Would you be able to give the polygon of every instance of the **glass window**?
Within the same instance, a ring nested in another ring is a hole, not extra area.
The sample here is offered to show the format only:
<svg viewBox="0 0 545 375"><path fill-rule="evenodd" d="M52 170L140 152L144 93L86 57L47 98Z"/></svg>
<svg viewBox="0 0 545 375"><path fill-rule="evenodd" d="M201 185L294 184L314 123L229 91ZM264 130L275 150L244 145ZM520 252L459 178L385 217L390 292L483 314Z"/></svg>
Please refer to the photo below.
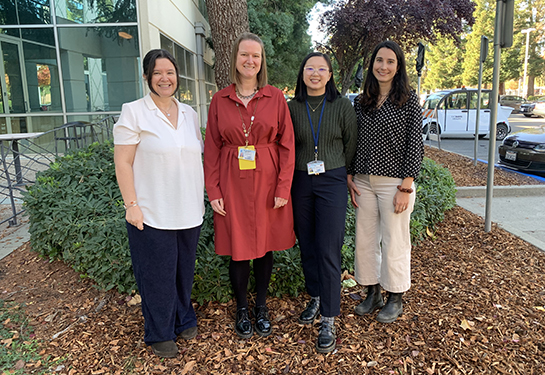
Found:
<svg viewBox="0 0 545 375"><path fill-rule="evenodd" d="M107 111L120 111L123 103L135 100L142 96L140 81L140 66L137 27L87 27L85 28L59 28L59 35L63 80L67 111L72 112Z"/></svg>
<svg viewBox="0 0 545 375"><path fill-rule="evenodd" d="M51 24L51 13L49 5L49 0L2 0L0 3L0 25L39 24Z"/></svg>
<svg viewBox="0 0 545 375"><path fill-rule="evenodd" d="M167 38L163 35L161 33L160 38L160 40L161 48L166 50L170 52L172 56L175 56L174 48L174 44L171 40Z"/></svg>
<svg viewBox="0 0 545 375"><path fill-rule="evenodd" d="M465 92L458 92L460 93L455 93L451 95L447 98L448 108L451 109L467 109L467 93Z"/></svg>
<svg viewBox="0 0 545 375"><path fill-rule="evenodd" d="M490 92L481 91L481 109L488 109L489 107L489 102ZM477 108L478 98L478 93L476 92L472 92L470 98L470 109L475 109Z"/></svg>
<svg viewBox="0 0 545 375"><path fill-rule="evenodd" d="M194 63L194 55L190 52L186 50L185 53L186 72L186 76L192 78L196 78Z"/></svg>
<svg viewBox="0 0 545 375"><path fill-rule="evenodd" d="M62 112L60 89L60 82L55 49L32 43L25 42L23 45L25 64L24 66L28 92L30 112L40 112L45 111Z"/></svg>
<svg viewBox="0 0 545 375"><path fill-rule="evenodd" d="M38 29L34 28L26 29L27 28L21 29L21 38L25 40L31 41L48 45L53 47L55 46L54 37L54 32L52 27L50 28L42 28Z"/></svg>
<svg viewBox="0 0 545 375"><path fill-rule="evenodd" d="M179 70L180 75L185 76L189 76L187 75L186 62L186 58L185 49L176 44L175 47L176 55L175 53L175 58L178 64Z"/></svg>
<svg viewBox="0 0 545 375"><path fill-rule="evenodd" d="M57 24L76 23L108 23L133 22L137 21L135 0L96 0L92 1L86 0L55 0L55 8Z"/></svg>

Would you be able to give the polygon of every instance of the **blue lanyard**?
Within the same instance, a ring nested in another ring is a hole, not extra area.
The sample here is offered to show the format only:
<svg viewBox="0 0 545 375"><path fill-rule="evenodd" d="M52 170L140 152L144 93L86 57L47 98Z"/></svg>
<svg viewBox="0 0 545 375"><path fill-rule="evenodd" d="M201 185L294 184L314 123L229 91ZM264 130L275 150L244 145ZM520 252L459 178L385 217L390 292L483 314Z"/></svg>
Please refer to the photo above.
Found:
<svg viewBox="0 0 545 375"><path fill-rule="evenodd" d="M306 107L310 125L311 126L312 134L314 141L315 148L314 150L315 160L317 160L318 150L318 143L319 135L322 119L323 113L325 106L326 100L324 99L321 111L320 116L318 127L318 130L316 134L315 133L309 109L308 101L306 101Z"/></svg>

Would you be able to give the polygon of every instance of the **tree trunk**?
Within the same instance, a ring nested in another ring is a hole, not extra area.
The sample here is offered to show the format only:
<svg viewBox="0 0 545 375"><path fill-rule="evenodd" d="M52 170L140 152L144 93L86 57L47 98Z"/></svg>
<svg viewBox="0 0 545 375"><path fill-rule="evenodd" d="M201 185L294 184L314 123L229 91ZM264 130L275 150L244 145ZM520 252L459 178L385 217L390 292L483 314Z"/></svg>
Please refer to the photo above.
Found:
<svg viewBox="0 0 545 375"><path fill-rule="evenodd" d="M535 86L535 77L530 75L529 77L528 75L528 81L527 92L525 97L527 98L530 96L534 96Z"/></svg>
<svg viewBox="0 0 545 375"><path fill-rule="evenodd" d="M241 33L249 31L247 4L246 0L206 0L206 4L210 23L213 45L215 56L215 67L214 65L216 83L219 89L227 87L231 82L229 77L230 63L230 56L233 42Z"/></svg>

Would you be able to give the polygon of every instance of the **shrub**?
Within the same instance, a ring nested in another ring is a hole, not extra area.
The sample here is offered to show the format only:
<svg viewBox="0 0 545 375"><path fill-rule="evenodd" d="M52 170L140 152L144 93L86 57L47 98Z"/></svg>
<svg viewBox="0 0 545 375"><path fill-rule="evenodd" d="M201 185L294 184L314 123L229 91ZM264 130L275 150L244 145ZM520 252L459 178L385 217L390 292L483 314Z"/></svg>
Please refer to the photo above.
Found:
<svg viewBox="0 0 545 375"><path fill-rule="evenodd" d="M31 248L46 258L64 260L84 277L92 278L101 289L115 289L125 294L137 289L132 270L124 217L123 201L117 185L113 160L113 147L111 143L92 145L85 149L77 150L57 159L48 170L39 173L36 184L28 188L24 200L30 220ZM425 237L427 228L432 229L435 223L443 219L443 212L454 206L454 183L449 172L426 158L418 181L417 200L411 223L411 233L414 241ZM214 251L213 213L206 197L206 210L197 251L193 297L198 303L215 300L224 302L232 298L228 272L229 257L217 256ZM284 294L296 296L305 289L298 245L291 249L275 253L275 263L269 291L271 295L280 296ZM354 258L355 218L354 210L349 202L346 224L344 245L342 251L342 268L353 272Z"/></svg>

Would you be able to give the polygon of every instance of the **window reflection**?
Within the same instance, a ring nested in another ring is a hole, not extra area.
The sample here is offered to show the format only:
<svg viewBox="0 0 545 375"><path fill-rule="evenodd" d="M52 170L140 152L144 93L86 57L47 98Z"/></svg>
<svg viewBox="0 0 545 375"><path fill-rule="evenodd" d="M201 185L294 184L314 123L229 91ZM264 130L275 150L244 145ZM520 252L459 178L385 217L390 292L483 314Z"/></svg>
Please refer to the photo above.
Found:
<svg viewBox="0 0 545 375"><path fill-rule="evenodd" d="M24 66L27 85L30 110L30 112L60 112L62 109L61 103L59 74L58 69L55 50L53 47L48 47L28 42L23 43L24 58L25 62Z"/></svg>
<svg viewBox="0 0 545 375"><path fill-rule="evenodd" d="M72 23L106 23L129 22L137 22L135 0L55 0L55 7L57 23L61 24Z"/></svg>
<svg viewBox="0 0 545 375"><path fill-rule="evenodd" d="M31 24L51 24L51 13L49 5L49 0L2 0L0 3L0 24L8 25Z"/></svg>
<svg viewBox="0 0 545 375"><path fill-rule="evenodd" d="M67 111L72 112L105 111L119 111L123 103L134 100L141 96L137 27L87 27L85 28L59 28L60 51ZM131 40L119 36L120 31L132 36Z"/></svg>

